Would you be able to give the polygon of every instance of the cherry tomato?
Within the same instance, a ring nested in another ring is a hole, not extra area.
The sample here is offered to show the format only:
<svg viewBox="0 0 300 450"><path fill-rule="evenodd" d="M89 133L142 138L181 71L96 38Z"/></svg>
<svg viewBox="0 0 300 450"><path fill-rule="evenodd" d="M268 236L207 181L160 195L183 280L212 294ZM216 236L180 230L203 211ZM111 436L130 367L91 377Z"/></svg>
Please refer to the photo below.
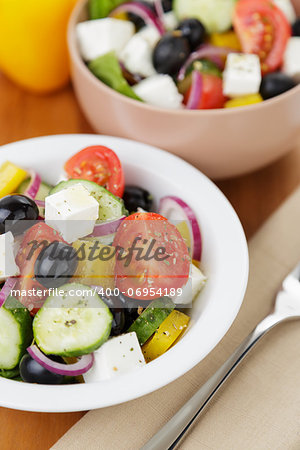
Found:
<svg viewBox="0 0 300 450"><path fill-rule="evenodd" d="M16 262L20 269L20 276L15 289L28 294L26 295L21 295L19 301L30 310L31 314L34 315L42 306L47 295L46 288L36 281L34 277L34 269L35 263L40 253L46 246L55 241L60 242L64 242L57 232L43 222L40 222L31 227L25 234L16 258ZM37 295L37 290L41 291L43 295ZM35 288L35 295L30 295L30 290L32 294Z"/></svg>
<svg viewBox="0 0 300 450"><path fill-rule="evenodd" d="M115 152L108 148L103 146L98 145L88 147L77 153L66 162L65 166L65 170L70 178L81 179L92 181L104 187L118 197L122 197L124 190L124 173L119 159Z"/></svg>
<svg viewBox="0 0 300 450"><path fill-rule="evenodd" d="M270 0L240 0L236 5L233 22L235 31L238 35L242 46L243 52L256 54L260 57L262 72L264 74L271 72L277 69L281 66L283 57L288 40L291 35L291 27L282 11Z"/></svg>
<svg viewBox="0 0 300 450"><path fill-rule="evenodd" d="M200 101L197 109L211 109L222 108L227 98L223 94L222 80L219 76L212 74L202 74L203 80L203 89ZM189 88L184 97L184 103L186 104L188 100L190 94L191 88Z"/></svg>
<svg viewBox="0 0 300 450"><path fill-rule="evenodd" d="M168 294L172 288L177 289L182 287L187 283L190 266L190 260L187 247L181 235L175 226L168 222L164 217L154 213L136 213L125 219L120 226L115 237L113 245L117 248L115 274L116 286L125 296L141 300L149 300L161 297Z"/></svg>

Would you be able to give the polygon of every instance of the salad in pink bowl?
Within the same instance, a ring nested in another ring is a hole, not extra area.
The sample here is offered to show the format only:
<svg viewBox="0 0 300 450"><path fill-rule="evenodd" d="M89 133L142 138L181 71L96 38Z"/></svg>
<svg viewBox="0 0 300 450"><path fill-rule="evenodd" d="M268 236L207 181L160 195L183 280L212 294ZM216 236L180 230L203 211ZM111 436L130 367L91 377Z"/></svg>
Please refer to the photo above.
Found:
<svg viewBox="0 0 300 450"><path fill-rule="evenodd" d="M133 99L158 107L173 109L217 109L251 105L270 99L295 87L300 80L300 21L290 0L159 0L137 1L89 0L89 20L76 24L76 34L80 52L90 71L103 82L116 91Z"/></svg>

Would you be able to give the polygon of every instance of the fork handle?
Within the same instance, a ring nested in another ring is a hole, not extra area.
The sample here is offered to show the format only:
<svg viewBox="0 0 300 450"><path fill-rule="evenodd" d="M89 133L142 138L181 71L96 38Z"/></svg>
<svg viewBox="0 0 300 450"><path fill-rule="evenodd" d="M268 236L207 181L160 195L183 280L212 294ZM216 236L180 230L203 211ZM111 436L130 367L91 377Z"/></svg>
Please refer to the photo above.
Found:
<svg viewBox="0 0 300 450"><path fill-rule="evenodd" d="M255 329L250 334L240 345L227 360L178 412L151 438L141 450L167 450L175 449L186 433L203 410L223 384L233 372L239 364L258 341L263 336L276 325L285 319L274 313L269 315L259 323Z"/></svg>

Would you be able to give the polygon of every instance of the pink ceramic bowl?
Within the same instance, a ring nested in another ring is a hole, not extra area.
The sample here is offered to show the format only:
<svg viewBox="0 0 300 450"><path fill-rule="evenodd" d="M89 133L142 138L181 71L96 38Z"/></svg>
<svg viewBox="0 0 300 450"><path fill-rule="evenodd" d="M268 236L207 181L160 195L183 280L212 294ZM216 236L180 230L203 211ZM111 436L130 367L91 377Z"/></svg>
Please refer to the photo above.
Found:
<svg viewBox="0 0 300 450"><path fill-rule="evenodd" d="M159 109L136 101L119 94L98 80L86 67L78 51L75 33L75 26L79 22L87 19L87 0L80 0L71 16L68 29L68 43L71 61L72 78L78 100L87 118L95 130L100 133L132 139L156 146L174 153L194 165L212 178L224 178L242 174L259 168L275 160L295 147L300 137L300 85L281 95L260 104L239 108L212 110L199 110L195 111ZM294 0L298 15L300 15L300 0Z"/></svg>

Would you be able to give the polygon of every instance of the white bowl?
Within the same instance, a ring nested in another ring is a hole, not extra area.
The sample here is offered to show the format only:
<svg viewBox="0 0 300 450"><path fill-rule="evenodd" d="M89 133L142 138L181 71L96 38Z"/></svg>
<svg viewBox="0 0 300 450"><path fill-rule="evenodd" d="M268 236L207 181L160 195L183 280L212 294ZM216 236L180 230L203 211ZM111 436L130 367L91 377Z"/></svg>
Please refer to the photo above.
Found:
<svg viewBox="0 0 300 450"><path fill-rule="evenodd" d="M188 203L196 213L200 224L203 237L203 267L208 279L207 285L194 303L190 328L181 340L164 355L142 368L100 383L56 386L51 386L22 383L0 378L0 406L31 411L54 412L64 412L86 410L110 406L137 398L160 388L186 373L204 358L218 343L228 330L236 316L242 303L248 279L248 257L247 244L242 227L236 214L226 198L210 180L192 166L175 156L159 149L136 142L113 137L93 135L62 135L30 139L1 147L0 163L9 160L21 166L36 169L45 181L55 184L61 174L63 164L67 158L86 146L100 144L108 146L115 150L122 162L127 183L143 186L153 194L156 202L164 195L177 195Z"/></svg>

